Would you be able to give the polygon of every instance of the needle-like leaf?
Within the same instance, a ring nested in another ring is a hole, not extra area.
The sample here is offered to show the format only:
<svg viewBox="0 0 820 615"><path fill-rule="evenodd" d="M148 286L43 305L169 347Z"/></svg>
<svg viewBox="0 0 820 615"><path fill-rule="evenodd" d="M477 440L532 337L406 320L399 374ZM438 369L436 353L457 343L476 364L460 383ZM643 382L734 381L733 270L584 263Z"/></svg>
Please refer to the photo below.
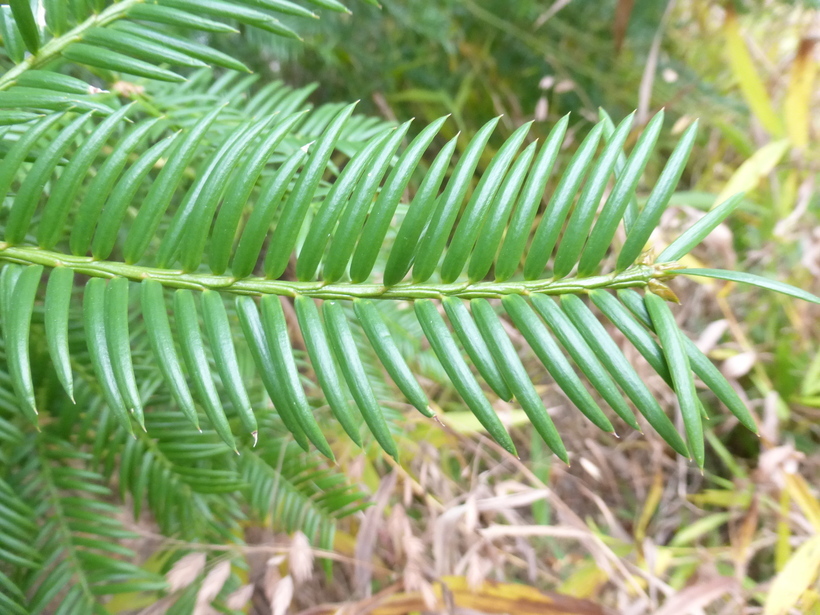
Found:
<svg viewBox="0 0 820 615"><path fill-rule="evenodd" d="M659 337L675 388L684 422L689 448L696 463L702 468L705 460L702 420L698 406L694 382L688 358L685 352L681 333L668 306L663 299L651 293L647 293L644 300L654 327Z"/></svg>

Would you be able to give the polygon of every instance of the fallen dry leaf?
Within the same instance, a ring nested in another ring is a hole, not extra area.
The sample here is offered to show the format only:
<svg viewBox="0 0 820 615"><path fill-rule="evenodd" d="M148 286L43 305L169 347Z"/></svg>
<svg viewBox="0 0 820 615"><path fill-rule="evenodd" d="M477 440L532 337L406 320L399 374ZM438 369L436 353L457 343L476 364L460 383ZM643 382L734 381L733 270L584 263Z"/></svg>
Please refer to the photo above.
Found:
<svg viewBox="0 0 820 615"><path fill-rule="evenodd" d="M219 593L230 575L231 568L231 564L229 560L223 560L215 565L213 569L207 574L198 592L197 597L195 613L205 611L204 607L208 606Z"/></svg>
<svg viewBox="0 0 820 615"><path fill-rule="evenodd" d="M294 592L294 585L292 577L289 575L283 578L277 583L272 592L271 611L271 615L285 615L292 601Z"/></svg>
<svg viewBox="0 0 820 615"><path fill-rule="evenodd" d="M300 531L296 531L292 538L288 556L289 571L294 580L297 584L308 580L312 577L313 569L313 552L309 542L305 534Z"/></svg>
<svg viewBox="0 0 820 615"><path fill-rule="evenodd" d="M190 553L178 560L167 573L166 577L169 587L169 592L174 592L189 586L199 575L205 567L206 557L204 553Z"/></svg>

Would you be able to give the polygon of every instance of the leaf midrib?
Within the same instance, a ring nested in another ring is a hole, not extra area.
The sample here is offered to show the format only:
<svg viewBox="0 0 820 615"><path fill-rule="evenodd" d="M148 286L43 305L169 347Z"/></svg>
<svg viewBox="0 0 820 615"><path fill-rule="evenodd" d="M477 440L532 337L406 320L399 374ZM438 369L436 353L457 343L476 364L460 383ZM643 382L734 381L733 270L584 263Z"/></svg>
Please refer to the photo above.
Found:
<svg viewBox="0 0 820 615"><path fill-rule="evenodd" d="M305 282L267 279L258 277L237 279L231 276L188 272L127 264L121 262L95 260L91 257L79 257L28 246L11 246L0 242L0 262L4 261L27 265L38 264L51 268L66 266L85 276L105 278L122 277L137 282L152 278L166 287L196 290L212 290L241 295L307 296L316 299L350 300L361 298L396 300L438 299L450 296L464 299L483 298L499 298L507 295L539 293L555 295L586 292L595 289L612 289L644 287L652 280L670 276L669 264L644 265L637 264L621 272L580 278L553 279L549 278L525 281L432 283L403 283L388 287L378 283L327 283L320 281Z"/></svg>

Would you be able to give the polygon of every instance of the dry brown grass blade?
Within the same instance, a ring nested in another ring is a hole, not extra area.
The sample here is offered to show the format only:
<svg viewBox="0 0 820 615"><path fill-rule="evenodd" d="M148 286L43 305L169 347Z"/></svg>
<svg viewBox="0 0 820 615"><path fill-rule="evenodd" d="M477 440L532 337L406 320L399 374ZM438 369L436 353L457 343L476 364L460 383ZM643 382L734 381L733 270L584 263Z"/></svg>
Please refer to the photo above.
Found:
<svg viewBox="0 0 820 615"><path fill-rule="evenodd" d="M383 478L378 490L373 499L374 505L366 512L364 520L358 533L355 551L355 559L359 562L370 562L377 544L377 539L379 526L383 521L383 513L394 488L397 476L396 472L392 472ZM355 587L358 595L367 595L372 577L372 569L367 566L362 566L357 563L354 571Z"/></svg>
<svg viewBox="0 0 820 615"><path fill-rule="evenodd" d="M705 607L725 595L734 591L738 588L738 583L734 579L727 577L719 577L695 584L681 591L669 600L665 604L655 615L687 615Z"/></svg>
<svg viewBox="0 0 820 615"><path fill-rule="evenodd" d="M616 5L612 31L614 46L616 54L620 52L624 42L633 8L636 0L619 0Z"/></svg>

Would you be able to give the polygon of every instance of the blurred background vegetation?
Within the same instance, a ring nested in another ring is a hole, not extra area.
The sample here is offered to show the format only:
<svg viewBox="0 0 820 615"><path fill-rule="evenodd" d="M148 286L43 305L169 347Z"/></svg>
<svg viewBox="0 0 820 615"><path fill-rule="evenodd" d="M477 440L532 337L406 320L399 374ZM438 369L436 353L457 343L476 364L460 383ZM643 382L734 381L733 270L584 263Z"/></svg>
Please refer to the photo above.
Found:
<svg viewBox="0 0 820 615"><path fill-rule="evenodd" d="M435 595L450 613L820 613L820 309L771 293L714 281L676 280L673 291L687 299L676 316L742 394L761 425L759 440L714 403L709 406L707 467L703 475L684 459L674 458L657 436L636 434L617 441L592 431L572 412L555 417L569 449L575 451L571 467L553 464L537 439L528 444L526 427L517 432L522 460L509 459L460 412L446 384L439 384L435 403L447 410L444 428L407 418L401 441L403 466L390 465L377 451L337 453L341 469L370 494L374 506L338 525L333 556L343 563L332 578L304 569L306 547L297 535L282 556L262 563L269 600L297 613L418 613L429 607ZM381 11L363 2L353 4L354 16L324 12L302 44L266 37L260 30L214 40L254 69L260 84L279 79L297 88L317 84L309 99L316 104L361 99L359 111L394 121L417 117L417 129L450 113L437 142L441 145L459 130L468 137L493 116L504 115L485 158L520 124L536 119L530 138L542 138L563 114L571 113L569 153L604 109L616 120L638 109L635 131L663 106L668 146L660 146L638 192L646 196L677 134L700 117L699 138L679 191L654 240L658 247L731 193L746 191L743 206L689 258L702 266L758 272L820 294L820 13L816 2L779 0L382 0ZM424 349L416 348L419 372L436 385L447 381ZM413 323L397 333L411 351L420 342ZM539 386L545 398L563 404L546 379ZM501 401L496 409L515 425L518 415Z"/></svg>

